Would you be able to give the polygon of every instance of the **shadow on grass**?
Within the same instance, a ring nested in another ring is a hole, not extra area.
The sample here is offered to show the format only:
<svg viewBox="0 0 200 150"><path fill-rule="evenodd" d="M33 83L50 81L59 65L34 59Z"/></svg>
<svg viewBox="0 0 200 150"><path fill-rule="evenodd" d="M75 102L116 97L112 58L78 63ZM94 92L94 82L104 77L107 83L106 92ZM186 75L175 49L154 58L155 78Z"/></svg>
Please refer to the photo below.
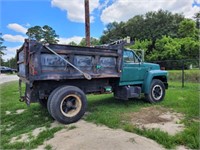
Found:
<svg viewBox="0 0 200 150"><path fill-rule="evenodd" d="M103 95L98 95L100 96L93 95L89 95L88 98L88 111L90 111L90 112L94 110L94 108L102 108L100 107L107 108L117 108L115 109L119 108L123 108L136 107L140 106L139 107L150 105L148 102L146 102L144 98L131 99L127 100L122 100L116 99L111 95L113 94L105 94Z"/></svg>

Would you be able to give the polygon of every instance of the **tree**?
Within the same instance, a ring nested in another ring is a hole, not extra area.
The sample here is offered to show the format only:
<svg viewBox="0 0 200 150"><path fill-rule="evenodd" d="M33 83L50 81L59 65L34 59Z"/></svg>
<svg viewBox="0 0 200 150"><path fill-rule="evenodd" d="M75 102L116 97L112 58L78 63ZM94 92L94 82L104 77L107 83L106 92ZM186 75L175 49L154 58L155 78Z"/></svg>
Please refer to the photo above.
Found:
<svg viewBox="0 0 200 150"><path fill-rule="evenodd" d="M157 40L162 38L162 36L169 36L173 38L178 36L178 32L179 24L184 18L182 15L176 14L172 14L171 12L162 10L157 11L159 12L149 12L147 13L143 16L137 16L137 19L132 19L136 22L135 23L133 22L131 23L135 25L135 30L132 31L132 33L131 37L136 38L140 40L145 40L145 39L153 41L151 42L153 43L149 45L148 49L147 54L150 54L153 50L155 48L155 44Z"/></svg>
<svg viewBox="0 0 200 150"><path fill-rule="evenodd" d="M159 10L160 11L155 12L157 11L148 12L144 15L139 15L135 16L127 21L127 22L118 23L114 22L110 24L108 24L107 29L104 33L100 39L102 44L106 43L110 39L123 38L127 36L131 36L131 39L144 40L149 40L152 42L148 47L147 54L150 54L155 48L155 44L157 40L163 38L161 37L165 35L174 38L178 37L178 34L179 24L184 18L185 17L180 14L173 14L169 11Z"/></svg>
<svg viewBox="0 0 200 150"><path fill-rule="evenodd" d="M132 39L144 40L145 38L144 39L145 29L144 31L145 27L144 27L145 25L144 16L142 15L139 15L135 16L127 21L125 27L125 29L127 36L129 33L129 37L130 35Z"/></svg>
<svg viewBox="0 0 200 150"><path fill-rule="evenodd" d="M181 52L183 56L184 59L199 59L199 50L200 44L199 40L195 40L194 38L190 37L184 37L186 38L179 39L181 44Z"/></svg>
<svg viewBox="0 0 200 150"><path fill-rule="evenodd" d="M194 37L192 38L196 37L197 29L196 30L196 25L194 21L189 19L187 19L183 20L181 23L180 21L178 32L179 37L181 38L190 37Z"/></svg>
<svg viewBox="0 0 200 150"><path fill-rule="evenodd" d="M145 55L144 56L145 58L144 59L148 61L150 56L150 55L147 54L147 51L150 44L151 46L152 42L151 40L135 40L133 45L129 46L131 48L129 49L138 50L143 50Z"/></svg>
<svg viewBox="0 0 200 150"><path fill-rule="evenodd" d="M118 23L116 22L112 22L114 23L110 23L106 26L106 30L103 31L104 35L102 35L100 39L100 43L106 44L112 42L123 38L126 37L126 32L124 27L125 23L123 22Z"/></svg>
<svg viewBox="0 0 200 150"><path fill-rule="evenodd" d="M2 58L2 55L4 55L4 51L6 50L6 46L3 45L3 41L5 40L1 37L0 38L0 64L1 66L4 62ZM3 33L0 33L0 37L2 34Z"/></svg>
<svg viewBox="0 0 200 150"><path fill-rule="evenodd" d="M130 46L131 49L140 49L146 51L147 51L148 48L151 43L152 43L151 40L135 40L133 45Z"/></svg>
<svg viewBox="0 0 200 150"><path fill-rule="evenodd" d="M26 34L30 39L33 39L43 43L51 43L53 44L58 43L59 40L57 38L59 37L56 33L54 29L47 25L46 25L42 27L38 26L36 26L29 28Z"/></svg>
<svg viewBox="0 0 200 150"><path fill-rule="evenodd" d="M72 41L68 43L68 45L77 46L77 44L73 41Z"/></svg>
<svg viewBox="0 0 200 150"><path fill-rule="evenodd" d="M196 21L196 28L199 29L200 29L200 11L196 13L195 12L194 18Z"/></svg>
<svg viewBox="0 0 200 150"><path fill-rule="evenodd" d="M100 41L98 39L91 37L90 40L90 45L93 46L100 45ZM86 39L84 38L82 38L81 43L80 41L79 46L86 46Z"/></svg>
<svg viewBox="0 0 200 150"><path fill-rule="evenodd" d="M9 59L5 62L2 64L5 66L16 69L17 67L17 56L14 57Z"/></svg>
<svg viewBox="0 0 200 150"><path fill-rule="evenodd" d="M4 53L3 51L6 50L6 46L3 45L3 43L4 39L1 37L0 38L0 56L5 54ZM0 37L2 34L3 33L0 33Z"/></svg>
<svg viewBox="0 0 200 150"><path fill-rule="evenodd" d="M157 40L155 44L155 49L151 55L150 59L151 61L162 60L178 60L183 58L182 52L181 54L181 44L179 39L174 39L170 37L164 36L163 35L162 39Z"/></svg>

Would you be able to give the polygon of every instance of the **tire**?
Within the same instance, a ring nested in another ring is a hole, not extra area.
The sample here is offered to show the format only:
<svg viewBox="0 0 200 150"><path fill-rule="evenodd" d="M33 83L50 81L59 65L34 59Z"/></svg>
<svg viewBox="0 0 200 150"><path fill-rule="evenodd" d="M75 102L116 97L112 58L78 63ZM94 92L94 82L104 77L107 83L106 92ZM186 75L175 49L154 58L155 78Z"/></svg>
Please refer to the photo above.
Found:
<svg viewBox="0 0 200 150"><path fill-rule="evenodd" d="M47 101L49 100L45 99L39 99L39 103L43 108L47 108Z"/></svg>
<svg viewBox="0 0 200 150"><path fill-rule="evenodd" d="M83 91L76 87L72 86L63 86L65 87L58 88L52 92L51 96L49 99L48 103L49 111L52 117L56 120L61 123L66 124L72 123L78 121L84 114L86 110L87 105L87 101L86 96Z"/></svg>
<svg viewBox="0 0 200 150"><path fill-rule="evenodd" d="M150 86L150 90L149 94L146 94L145 96L147 101L151 103L155 103L160 102L164 99L165 93L165 87L162 81L157 79L153 79L151 84Z"/></svg>
<svg viewBox="0 0 200 150"><path fill-rule="evenodd" d="M50 102L55 93L59 90L64 87L66 87L66 85L63 85L58 87L52 91L48 98L47 107L47 109L50 115L51 115L50 104ZM69 85L68 87L70 87Z"/></svg>

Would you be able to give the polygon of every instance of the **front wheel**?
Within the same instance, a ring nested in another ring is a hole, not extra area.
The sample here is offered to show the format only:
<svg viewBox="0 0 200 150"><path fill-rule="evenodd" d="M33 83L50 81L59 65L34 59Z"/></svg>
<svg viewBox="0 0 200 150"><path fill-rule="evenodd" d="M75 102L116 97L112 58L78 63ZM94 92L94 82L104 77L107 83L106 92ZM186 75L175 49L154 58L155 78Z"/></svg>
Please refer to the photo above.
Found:
<svg viewBox="0 0 200 150"><path fill-rule="evenodd" d="M87 100L85 95L83 91L76 87L72 86L64 86L56 91L53 96L49 99L48 104L49 109L51 114L53 118L62 123L67 124L75 122L79 120L84 114L86 110L87 104Z"/></svg>
<svg viewBox="0 0 200 150"><path fill-rule="evenodd" d="M163 100L165 95L165 87L162 81L157 79L153 79L151 84L150 86L150 90L149 94L146 94L145 96L147 101L151 102L149 103L154 103L159 102Z"/></svg>

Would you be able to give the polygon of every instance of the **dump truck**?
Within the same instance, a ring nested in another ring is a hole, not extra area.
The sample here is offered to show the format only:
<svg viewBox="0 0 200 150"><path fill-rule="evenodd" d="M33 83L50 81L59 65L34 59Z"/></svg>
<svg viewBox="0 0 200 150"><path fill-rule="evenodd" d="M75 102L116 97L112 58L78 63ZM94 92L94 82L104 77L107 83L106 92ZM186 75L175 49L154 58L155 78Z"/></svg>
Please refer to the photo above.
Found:
<svg viewBox="0 0 200 150"><path fill-rule="evenodd" d="M161 70L159 65L150 63L143 62L139 56L132 50L125 48L127 42L123 41L113 44L95 47L85 47L56 44L45 44L32 40L26 39L21 48L17 50L17 58L19 82L20 101L24 101L29 105L35 102L39 102L42 106L46 107L50 115L56 120L61 123L66 124L72 123L78 121L83 116L86 111L87 105L87 99L86 94L94 94L113 93L114 99L126 100L138 98L142 95L144 95L147 101L151 103L159 102L163 100L165 95L165 91L168 87L167 78L167 71ZM21 86L23 82L25 85L24 93L22 93Z"/></svg>

